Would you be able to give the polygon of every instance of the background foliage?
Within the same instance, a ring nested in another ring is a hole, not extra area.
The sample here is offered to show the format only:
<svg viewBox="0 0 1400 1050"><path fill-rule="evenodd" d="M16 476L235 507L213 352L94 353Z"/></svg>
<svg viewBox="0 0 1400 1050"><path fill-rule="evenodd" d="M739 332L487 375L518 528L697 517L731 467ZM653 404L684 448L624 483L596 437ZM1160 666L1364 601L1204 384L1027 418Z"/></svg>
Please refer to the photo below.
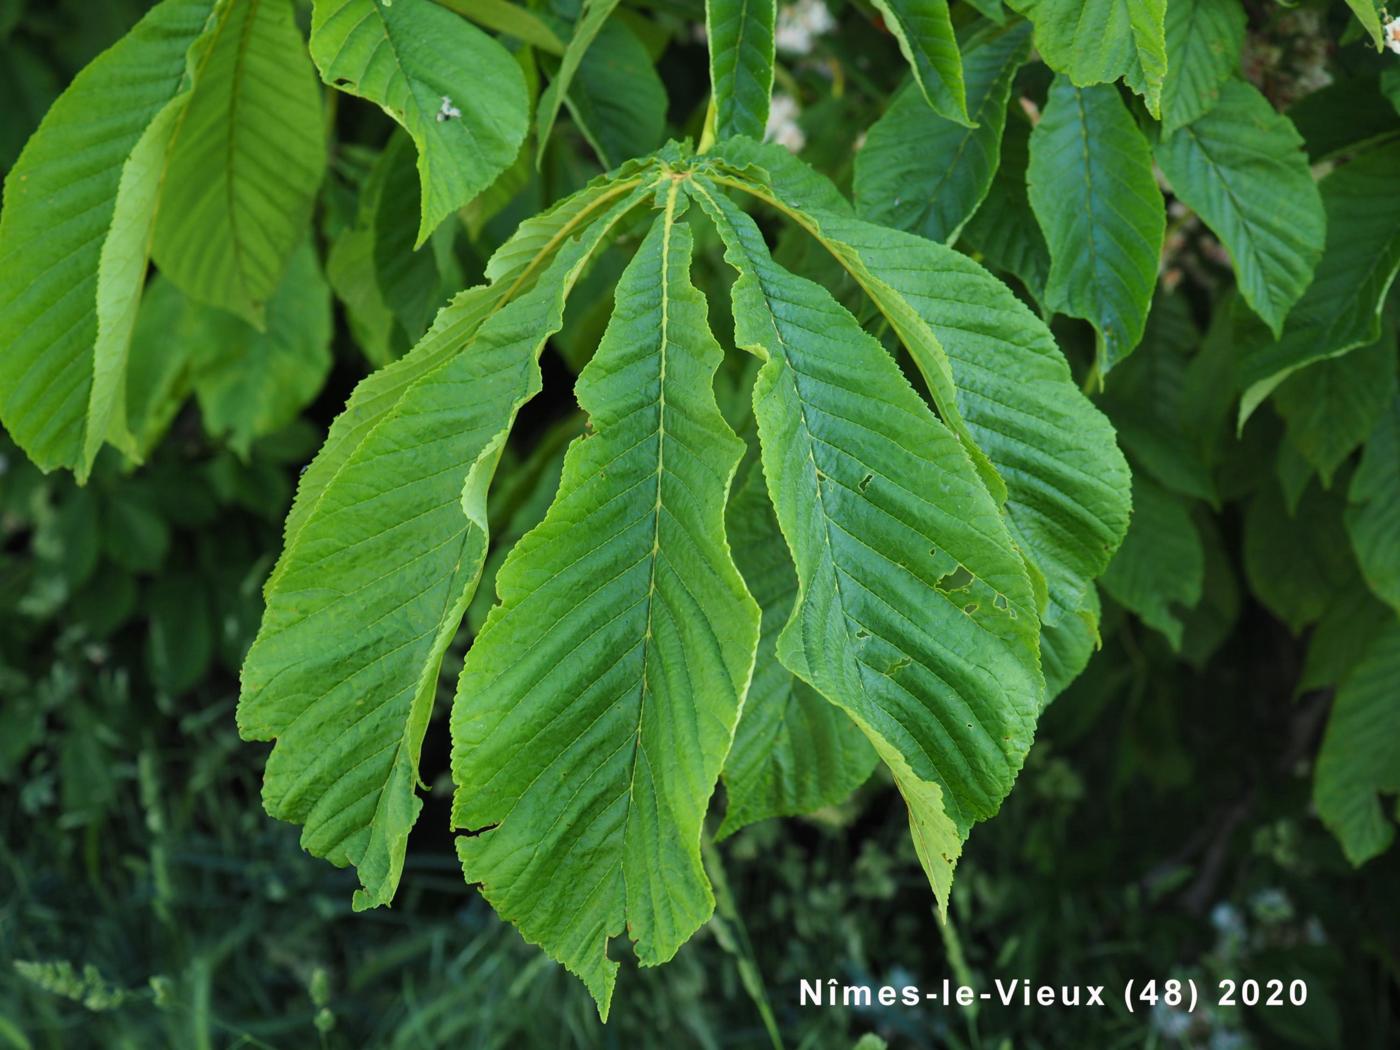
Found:
<svg viewBox="0 0 1400 1050"><path fill-rule="evenodd" d="M200 272L178 229L154 231L156 276L133 328L127 454L90 447L91 477L41 473L13 443L0 437L0 781L4 786L0 913L0 1043L16 1046L770 1046L844 1047L873 1032L897 1046L1391 1046L1400 1032L1400 868L1388 814L1334 838L1314 812L1314 776L1339 788L1330 810L1396 787L1395 544L1395 329L1382 310L1400 247L1395 57L1365 44L1369 5L1170 2L1162 29L1163 54L1200 47L1200 81L1182 81L1148 43L1118 54L1062 33L1054 2L1008 4L1036 20L991 30L972 16L1011 17L999 3L954 3L971 130L933 58L906 80L899 6L815 3L782 8L771 135L838 181L866 216L972 252L1059 316L1053 330L1077 374L1112 420L1134 471L1134 527L1103 582L1102 651L1045 713L1016 791L968 843L941 927L888 774L804 819L753 823L704 853L718 912L667 967L628 970L606 1029L579 982L519 939L463 881L450 838L447 734L431 733L421 768L429 787L393 909L351 913L356 878L300 851L295 828L267 819L259 801L262 757L236 737L237 672L262 616L262 594L298 478L358 379L416 343L448 296L482 278L485 261L521 220L626 159L703 129L710 76L701 4L626 6L594 25L567 1L520 10L455 2L505 39L535 45L490 105L522 114L542 94L533 135L498 145L505 176L470 172L422 209L416 157L445 132L432 95L401 122L329 89L316 101L310 67L280 66L278 92L307 102L278 114L306 142L330 133L329 167L317 192L318 149L250 163L276 167L283 208L313 208L313 232L279 291L252 259L240 274ZM1012 974L1056 984L1173 976L1307 978L1310 1002L1300 1011L1123 1012L799 1010L799 977L930 983L944 974L981 983ZM544 513L557 486L563 446L582 426L568 386L602 335L617 278L644 230L629 230L584 278L544 362L546 394L525 409L497 480L487 576ZM45 110L82 67L136 23L146 3L0 2L0 163L8 172ZM1055 263L1084 233L1055 211L1075 120L1090 121L1105 171L1139 173L1135 206L1100 217L1124 257L1090 280ZM844 278L788 236L777 251L844 296ZM695 280L717 302L731 279L702 233ZM452 648L451 670L485 620L494 587L483 585ZM576 69L560 68L561 42L586 29L599 35ZM753 121L755 94L738 90L722 122ZM470 199L458 223L427 223ZM454 675L437 684L443 723ZM336 57L358 81L355 49ZM946 172L927 160L968 157Z"/></svg>

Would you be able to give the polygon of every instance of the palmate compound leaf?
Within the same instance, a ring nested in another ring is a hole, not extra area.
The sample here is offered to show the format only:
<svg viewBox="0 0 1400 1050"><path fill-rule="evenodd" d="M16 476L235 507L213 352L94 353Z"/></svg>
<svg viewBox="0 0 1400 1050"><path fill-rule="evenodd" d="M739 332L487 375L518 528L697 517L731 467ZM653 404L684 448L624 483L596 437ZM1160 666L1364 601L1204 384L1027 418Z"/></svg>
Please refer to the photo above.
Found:
<svg viewBox="0 0 1400 1050"><path fill-rule="evenodd" d="M970 117L977 127L968 127L933 112L914 83L901 90L869 132L855 162L854 192L859 213L870 220L910 231L950 244L981 203L997 170L1012 79L1029 54L1030 28L1024 21L980 33L963 50Z"/></svg>
<svg viewBox="0 0 1400 1050"><path fill-rule="evenodd" d="M697 175L686 186L716 224L738 278L733 291L737 343L763 360L753 397L765 477L799 577L798 600L777 645L781 662L850 715L891 770L908 805L915 850L942 905L946 905L954 864L972 824L993 814L1007 794L1031 741L1044 690L1037 659L1038 624L1032 587L993 499L962 444L929 410L888 355L824 289L775 265L754 222L723 196L718 184Z"/></svg>
<svg viewBox="0 0 1400 1050"><path fill-rule="evenodd" d="M1178 197L1202 218L1228 250L1242 295L1277 337L1287 315L1309 285L1323 249L1327 218L1297 130L1255 87L1239 79L1224 85L1218 103L1206 114L1157 141L1155 157Z"/></svg>
<svg viewBox="0 0 1400 1050"><path fill-rule="evenodd" d="M483 191L515 158L528 128L528 98L520 66L501 44L456 14L430 0L314 0L310 53L326 83L376 103L408 132L416 144L423 205L416 242L419 247L443 219Z"/></svg>
<svg viewBox="0 0 1400 1050"><path fill-rule="evenodd" d="M1035 27L1035 46L1048 66L1080 88L1110 83L1121 77L1135 92L1142 96L1150 113L1159 116L1161 97L1168 68L1166 29L1167 0L1009 0L1009 6L1027 16Z"/></svg>
<svg viewBox="0 0 1400 1050"><path fill-rule="evenodd" d="M1053 81L1044 114L1030 137L1029 200L1050 248L1051 266L1046 293L1047 307L1091 322L1098 334L1098 367L1103 374L1131 352L1141 338L1153 292L1165 230L1165 206L1153 174L1151 150L1114 86L1078 87L1061 74Z"/></svg>
<svg viewBox="0 0 1400 1050"><path fill-rule="evenodd" d="M326 135L321 103L321 89L296 22L292 0L234 0L218 7L213 27L190 56L198 72L165 173L166 184L151 252L161 272L195 300L237 313L258 327L263 323L264 306L286 272L291 255L303 238L326 163Z"/></svg>
<svg viewBox="0 0 1400 1050"><path fill-rule="evenodd" d="M127 355L146 271L146 253L160 192L163 163L188 95L191 73L186 60L194 44L210 29L215 0L164 0L127 35L83 70L50 110L7 177L0 221L0 417L11 436L41 468L70 467L83 479L105 439L136 450L126 427L123 390Z"/></svg>
<svg viewBox="0 0 1400 1050"><path fill-rule="evenodd" d="M1312 362L1341 355L1374 342L1381 334L1381 312L1400 265L1400 164L1400 141L1366 149L1327 176L1319 185L1327 218L1326 246L1312 282L1292 311L1280 337L1275 339L1259 325L1239 336L1242 395L1238 421L1241 427L1262 401L1288 376Z"/></svg>
<svg viewBox="0 0 1400 1050"><path fill-rule="evenodd" d="M709 46L710 71L715 108L715 134L720 141L739 134L761 139L766 128L774 73L776 0L706 0L706 28Z"/></svg>
<svg viewBox="0 0 1400 1050"><path fill-rule="evenodd" d="M265 588L267 612L243 668L238 724L245 739L277 739L265 771L263 798L269 814L303 824L303 847L340 865L354 864L362 884L353 901L357 909L389 903L401 874L407 835L422 805L415 793L418 756L431 712L443 653L455 632L479 575L486 548L485 492L517 409L539 388L538 356L548 336L560 327L565 296L590 256L617 221L646 195L635 176L593 184L545 214L527 222L487 265L492 284L467 291L441 312L431 331L407 356L363 380L302 479L287 525L284 552Z"/></svg>
<svg viewBox="0 0 1400 1050"><path fill-rule="evenodd" d="M965 434L994 469L1005 488L993 490L1020 550L1029 559L1042 606L1042 621L1058 658L1046 684L1051 697L1081 670L1097 638L1098 601L1091 581L1103 572L1127 530L1130 506L1129 473L1108 421L1079 390L1049 330L1006 287L965 255L924 239L853 219L836 189L784 150L747 143L730 143L718 151L741 178L731 184L778 206L834 254L891 323L933 391L945 370L951 383L953 410Z"/></svg>
<svg viewBox="0 0 1400 1050"><path fill-rule="evenodd" d="M688 198L670 181L663 211L618 283L614 314L597 352L580 375L577 392L594 430L570 446L557 496L543 522L516 545L497 578L500 598L465 661L453 710L454 824L473 833L457 839L465 874L501 914L583 980L606 1020L618 964L607 957L607 941L626 932L644 966L666 962L708 917L715 906L699 855L702 824L753 670L760 614L730 558L722 512L744 446L719 414L712 383L723 353L708 330L705 300L689 281L692 235L679 215Z"/></svg>
<svg viewBox="0 0 1400 1050"><path fill-rule="evenodd" d="M728 806L717 836L722 838L747 825L770 817L802 814L842 802L871 775L879 756L842 711L785 667L777 657L778 638L791 613L798 594L798 579L764 484L761 466L756 460L748 464L727 509L727 530L737 565L762 614L755 671L731 750L723 767Z"/></svg>

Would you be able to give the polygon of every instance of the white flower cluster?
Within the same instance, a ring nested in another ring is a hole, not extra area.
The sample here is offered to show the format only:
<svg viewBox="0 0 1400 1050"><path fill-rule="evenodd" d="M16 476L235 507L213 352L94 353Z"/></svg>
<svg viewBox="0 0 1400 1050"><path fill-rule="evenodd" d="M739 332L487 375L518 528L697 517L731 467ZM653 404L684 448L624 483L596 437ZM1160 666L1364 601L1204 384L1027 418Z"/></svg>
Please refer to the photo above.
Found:
<svg viewBox="0 0 1400 1050"><path fill-rule="evenodd" d="M781 5L778 14L774 40L778 50L793 54L804 55L812 52L815 40L835 27L835 22L825 4L824 0L796 0L795 3Z"/></svg>
<svg viewBox="0 0 1400 1050"><path fill-rule="evenodd" d="M1386 46L1394 53L1400 54L1400 18L1395 18L1386 23L1383 28L1383 39Z"/></svg>
<svg viewBox="0 0 1400 1050"><path fill-rule="evenodd" d="M765 140L781 145L794 153L800 152L806 144L805 135L797 121L800 109L796 101L789 95L779 92L774 94L771 100L768 120L765 132Z"/></svg>

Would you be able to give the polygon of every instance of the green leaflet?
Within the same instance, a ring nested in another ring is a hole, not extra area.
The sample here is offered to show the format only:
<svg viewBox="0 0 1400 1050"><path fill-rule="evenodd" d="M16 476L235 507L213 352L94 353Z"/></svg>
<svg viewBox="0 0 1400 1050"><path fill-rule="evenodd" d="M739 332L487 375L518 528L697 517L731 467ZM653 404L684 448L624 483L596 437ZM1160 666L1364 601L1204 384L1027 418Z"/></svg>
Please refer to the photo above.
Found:
<svg viewBox="0 0 1400 1050"><path fill-rule="evenodd" d="M201 72L187 103L165 174L167 182L151 253L162 272L194 300L234 312L261 327L264 304L283 276L293 251L305 236L313 201L325 170L326 138L319 86L289 0L233 0L219 9L213 28L192 52L191 61Z"/></svg>
<svg viewBox="0 0 1400 1050"><path fill-rule="evenodd" d="M540 99L536 117L537 146L536 165L541 162L552 129L569 89L569 85L588 51L610 15L617 6L619 0L584 0L582 11L574 27L574 31L566 47L558 70Z"/></svg>
<svg viewBox="0 0 1400 1050"><path fill-rule="evenodd" d="M198 341L192 350L195 371L193 383L207 431L212 435L227 435L231 447L246 457L253 441L285 427L320 391L331 365L332 312L329 286L321 274L313 248L305 241L294 253L284 278L267 304L265 327L261 332L235 316L217 310L195 307L200 317L194 336Z"/></svg>
<svg viewBox="0 0 1400 1050"><path fill-rule="evenodd" d="M1031 125L1017 106L1008 112L1001 148L1001 158L984 200L963 231L964 241L983 257L991 268L1011 274L1020 280L1037 303L1043 302L1050 266L1049 251L1029 203L1027 184Z"/></svg>
<svg viewBox="0 0 1400 1050"><path fill-rule="evenodd" d="M1394 324L1383 323L1381 338L1371 346L1359 348L1340 357L1321 360L1295 373L1283 382L1274 395L1275 406L1287 425L1288 440L1318 473L1324 486L1330 486L1335 470L1370 435L1391 404L1396 388L1396 334Z"/></svg>
<svg viewBox="0 0 1400 1050"><path fill-rule="evenodd" d="M1035 45L1047 65L1079 87L1110 83L1122 77L1134 91L1143 97L1152 116L1160 116L1160 102L1168 67L1166 32L1167 0L1009 0L1009 6L1027 16L1035 26Z"/></svg>
<svg viewBox="0 0 1400 1050"><path fill-rule="evenodd" d="M1079 88L1062 75L1055 77L1043 117L1030 136L1029 199L1049 247L1051 262L1045 302L1051 309L1090 321L1099 335L1098 368L1104 374L1131 352L1141 338L1155 283L1165 228L1165 206L1153 175L1151 151L1113 86Z"/></svg>
<svg viewBox="0 0 1400 1050"><path fill-rule="evenodd" d="M822 233L852 250L870 273L927 324L945 353L955 386L957 407L972 437L1006 484L1005 515L1012 535L1066 605L1075 610L1090 581L1104 571L1128 528L1130 475L1106 417L1080 392L1048 328L1007 288L964 254L915 236L840 217L822 217Z"/></svg>
<svg viewBox="0 0 1400 1050"><path fill-rule="evenodd" d="M1012 535L1033 564L1033 582L1039 590L1042 576L1052 592L1042 617L1047 626L1062 624L1075 635L1096 637L1097 602L1089 582L1103 572L1129 525L1129 474L1108 422L1078 389L1048 329L1009 290L966 256L927 240L850 218L806 185L815 173L770 151L753 156L773 169L759 195L774 194L852 273L888 317L933 389L945 370L953 393L944 417L958 419L975 452L991 467L998 487L990 489L1003 508ZM1087 659L1086 647L1073 647Z"/></svg>
<svg viewBox="0 0 1400 1050"><path fill-rule="evenodd" d="M1395 702L1400 689L1400 620L1392 619L1367 649L1364 656L1343 681L1337 693L1316 764L1313 798L1319 817L1340 842L1349 862L1358 866L1385 851L1395 838L1394 820L1387 817L1381 796L1400 792L1400 705Z"/></svg>
<svg viewBox="0 0 1400 1050"><path fill-rule="evenodd" d="M740 571L762 614L754 676L723 774L729 801L717 837L722 838L745 826L767 818L808 813L844 800L871 775L878 758L873 748L846 715L778 661L778 637L791 614L798 592L798 580L769 498L759 463L753 462L729 503L727 533Z"/></svg>
<svg viewBox="0 0 1400 1050"><path fill-rule="evenodd" d="M310 51L324 81L339 89L376 103L411 135L417 147L423 209L415 243L420 247L444 218L469 202L513 161L524 138L528 122L526 89L520 67L504 47L468 22L430 0L314 0Z"/></svg>
<svg viewBox="0 0 1400 1050"><path fill-rule="evenodd" d="M766 128L774 73L776 0L706 0L706 27L709 44L710 71L715 108L715 134L720 141L738 134L761 140Z"/></svg>
<svg viewBox="0 0 1400 1050"><path fill-rule="evenodd" d="M847 227L845 219L852 209L828 181L780 146L735 140L714 153L734 174L720 173L714 177L774 205L815 237L851 275L884 316L909 351L923 375L943 419L958 436L998 504L1006 497L1005 485L982 449L978 446L959 410L950 363L932 330L902 296L870 271L859 249L842 236L865 229L880 229L861 222Z"/></svg>
<svg viewBox="0 0 1400 1050"><path fill-rule="evenodd" d="M476 833L457 839L465 874L500 913L585 982L606 1020L618 964L607 957L607 941L626 932L644 966L665 963L710 915L714 903L699 855L702 824L752 674L759 614L728 554L722 512L744 447L720 416L711 384L723 352L708 331L705 300L690 283L691 235L675 207L686 200L672 181L661 216L620 279L613 319L576 389L595 431L571 444L557 496L544 521L517 544L497 577L500 600L467 656L453 709L454 825Z"/></svg>
<svg viewBox="0 0 1400 1050"><path fill-rule="evenodd" d="M1181 647L1184 627L1182 611L1194 608L1202 598L1205 556L1202 540L1190 514L1187 503L1138 474L1133 479L1133 519L1124 542L1102 578L1103 588L1111 597L1166 637L1174 650Z"/></svg>
<svg viewBox="0 0 1400 1050"><path fill-rule="evenodd" d="M655 152L664 135L667 100L666 91L643 42L624 21L614 19L604 24L571 80L565 101L573 120L598 155L604 169L612 169L627 159Z"/></svg>
<svg viewBox="0 0 1400 1050"><path fill-rule="evenodd" d="M775 265L756 226L709 182L697 176L687 185L716 224L739 277L733 292L737 343L764 360L753 395L765 475L799 578L798 601L777 645L781 661L853 718L891 769L909 807L915 850L940 901L945 908L954 864L972 824L993 814L1007 793L1029 746L1043 691L1037 656L1038 623L1030 582L993 501L963 447L926 407L890 358L822 288Z"/></svg>
<svg viewBox="0 0 1400 1050"><path fill-rule="evenodd" d="M1046 682L1046 699L1047 705L1084 671L1091 656L1101 645L1099 630L1101 603L1097 585L1089 584L1073 610L1057 603L1057 592L1051 591L1047 610L1042 615L1042 629L1040 645L1042 669Z"/></svg>
<svg viewBox="0 0 1400 1050"><path fill-rule="evenodd" d="M1353 477L1348 494L1349 504L1345 513L1345 524L1363 574L1372 591L1400 613L1400 399L1392 399L1366 443L1359 468Z"/></svg>
<svg viewBox="0 0 1400 1050"><path fill-rule="evenodd" d="M1260 602L1296 635L1306 626L1319 620L1329 609L1335 595L1356 584L1356 571L1342 519L1341 498L1314 485L1307 486L1294 512L1289 513L1284 504L1283 493L1277 485L1267 483L1246 508L1244 523L1244 567L1251 589Z"/></svg>
<svg viewBox="0 0 1400 1050"><path fill-rule="evenodd" d="M164 0L115 45L82 71L49 111L6 179L0 226L0 417L11 436L45 470L66 465L84 479L105 439L133 448L125 423L124 380L128 347L145 275L150 230L159 199L164 158L190 85L187 54L206 29L215 0Z"/></svg>
<svg viewBox="0 0 1400 1050"><path fill-rule="evenodd" d="M625 168L614 177L601 178L542 213L522 222L516 233L488 261L485 277L492 283L468 289L457 296L448 310L441 311L430 333L404 357L371 374L356 387L342 413L333 422L324 444L303 474L284 527L284 553L266 587L270 590L287 559L285 553L331 480L379 422L402 401L406 389L457 352L501 301L528 289L558 249L639 182Z"/></svg>
<svg viewBox="0 0 1400 1050"><path fill-rule="evenodd" d="M1118 438L1137 466L1164 487L1180 495L1218 504L1217 490L1206 457L1197 415L1204 406L1187 388L1193 360L1188 356L1200 341L1184 295L1161 292L1155 297L1141 347L1115 370L1112 381L1098 402L1113 421Z"/></svg>
<svg viewBox="0 0 1400 1050"><path fill-rule="evenodd" d="M163 276L156 276L145 295L132 339L127 378L128 417L138 454L145 455L161 436L192 389L198 396L205 429L210 436L223 436L245 458L253 442L286 426L320 391L330 367L332 326L330 294L310 243L305 241L294 253L287 273L268 304L265 328L261 331L230 313L192 301Z"/></svg>
<svg viewBox="0 0 1400 1050"><path fill-rule="evenodd" d="M1340 592L1310 635L1305 663L1295 690L1295 696L1314 690L1338 685L1353 667L1357 665L1376 636L1386 630L1393 618L1387 609L1358 578Z"/></svg>
<svg viewBox="0 0 1400 1050"><path fill-rule="evenodd" d="M1167 68L1162 90L1161 121L1164 135L1203 116L1215 106L1224 83L1239 73L1246 18L1244 7L1236 0L1172 0L1166 6L1165 25Z"/></svg>
<svg viewBox="0 0 1400 1050"><path fill-rule="evenodd" d="M1366 32L1376 45L1378 50L1382 47L1382 27L1376 0L1345 0Z"/></svg>
<svg viewBox="0 0 1400 1050"><path fill-rule="evenodd" d="M1278 336L1288 313L1308 287L1322 253L1326 232L1326 215L1296 128L1257 89L1240 79L1225 84L1217 105L1202 117L1158 141L1154 154L1178 197L1200 215L1229 251L1243 298Z"/></svg>
<svg viewBox="0 0 1400 1050"><path fill-rule="evenodd" d="M126 405L127 423L137 456L143 459L164 435L190 392L192 380L192 354L199 347L200 312L191 308L190 301L169 281L157 274L149 283L143 295L139 314L132 334L126 374Z"/></svg>
<svg viewBox="0 0 1400 1050"><path fill-rule="evenodd" d="M356 909L389 903L401 874L406 838L422 804L415 794L418 758L437 688L440 663L478 580L486 545L485 492L515 413L539 388L538 354L561 323L564 297L594 249L618 218L642 199L635 188L578 237L565 241L538 282L512 299L514 281L492 298L473 289L453 301L414 352L363 382L304 479L288 522L285 551L266 588L267 612L243 668L238 724L245 739L277 739L265 771L263 798L269 814L303 824L302 843L308 851L359 871Z"/></svg>
<svg viewBox="0 0 1400 1050"><path fill-rule="evenodd" d="M1243 391L1239 414L1240 427L1258 406L1288 375L1314 361L1337 356L1375 341L1380 335L1380 315L1386 296L1400 266L1400 195L1394 191L1400 176L1400 141L1363 151L1320 183L1327 220L1326 248L1310 287L1294 308L1280 338L1273 340L1262 330L1241 338L1240 368Z"/></svg>
<svg viewBox="0 0 1400 1050"><path fill-rule="evenodd" d="M925 100L941 117L970 126L961 59L946 0L871 0L884 19L887 27L895 37Z"/></svg>
<svg viewBox="0 0 1400 1050"><path fill-rule="evenodd" d="M854 191L858 211L863 217L950 244L981 203L998 168L1007 103L1014 75L1029 55L1030 31L1028 24L1020 22L980 35L963 51L969 113L976 126L972 128L942 116L930 109L915 83L903 88L879 120L870 128L855 163Z"/></svg>

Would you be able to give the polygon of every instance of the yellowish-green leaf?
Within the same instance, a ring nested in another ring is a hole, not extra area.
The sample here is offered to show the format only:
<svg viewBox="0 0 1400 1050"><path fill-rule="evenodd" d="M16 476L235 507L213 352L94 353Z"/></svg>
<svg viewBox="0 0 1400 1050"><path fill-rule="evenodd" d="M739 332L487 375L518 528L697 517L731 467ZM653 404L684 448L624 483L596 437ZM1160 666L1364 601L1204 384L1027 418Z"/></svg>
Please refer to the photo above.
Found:
<svg viewBox="0 0 1400 1050"><path fill-rule="evenodd" d="M705 300L690 282L691 234L677 212L686 199L672 183L663 212L619 281L613 318L594 357L580 375L577 393L593 431L572 443L557 495L543 522L516 545L497 578L500 600L467 656L453 709L454 824L473 833L457 839L465 874L501 914L583 980L606 1020L619 964L607 955L608 940L626 933L643 965L665 963L709 916L715 905L699 854L703 821L752 675L759 614L729 556L722 513L743 447L717 410L712 381L723 354L708 329Z"/></svg>

